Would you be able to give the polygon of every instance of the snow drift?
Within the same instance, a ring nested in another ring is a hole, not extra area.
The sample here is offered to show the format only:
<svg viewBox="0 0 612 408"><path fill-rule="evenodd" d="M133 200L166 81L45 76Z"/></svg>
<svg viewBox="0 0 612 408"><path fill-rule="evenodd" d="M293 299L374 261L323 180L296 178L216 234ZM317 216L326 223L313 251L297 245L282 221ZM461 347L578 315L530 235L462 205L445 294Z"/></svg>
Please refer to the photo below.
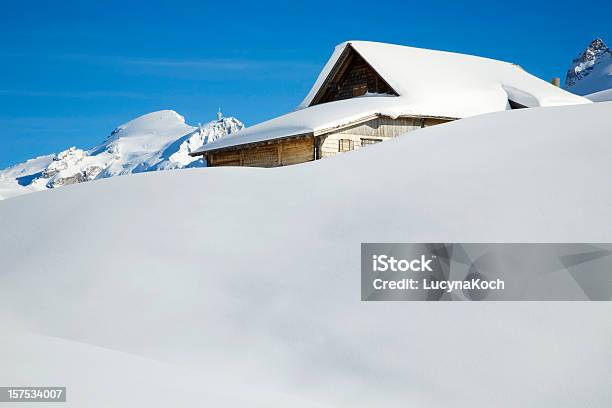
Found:
<svg viewBox="0 0 612 408"><path fill-rule="evenodd" d="M274 169L217 168L151 173L100 180L0 202L0 355L2 384L67 385L69 407L212 405L218 407L251 406L444 407L453 406L540 407L574 406L609 407L612 402L609 371L612 363L611 302L450 304L394 302L360 303L360 242L611 242L612 190L609 186L612 115L612 102L564 107L525 109L484 115L416 131L388 142L313 163Z"/></svg>
<svg viewBox="0 0 612 408"><path fill-rule="evenodd" d="M594 102L601 102L612 101L612 89L605 89L607 90L600 91L590 94L586 95L587 98Z"/></svg>
<svg viewBox="0 0 612 408"><path fill-rule="evenodd" d="M219 115L218 120L196 127L187 125L183 117L173 110L164 110L143 115L116 128L104 142L90 150L85 150L72 147L55 155L43 156L0 171L0 199L7 198L25 193L103 178L134 173L192 167L200 167L204 165L201 160L192 157L188 154L205 144L236 132L245 126L233 117L224 118Z"/></svg>

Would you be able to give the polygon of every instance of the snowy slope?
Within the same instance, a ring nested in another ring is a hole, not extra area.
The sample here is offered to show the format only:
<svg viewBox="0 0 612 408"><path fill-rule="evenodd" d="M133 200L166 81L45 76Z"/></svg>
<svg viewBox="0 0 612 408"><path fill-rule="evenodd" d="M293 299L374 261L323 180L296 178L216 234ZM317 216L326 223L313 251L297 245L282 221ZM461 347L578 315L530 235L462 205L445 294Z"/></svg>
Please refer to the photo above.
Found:
<svg viewBox="0 0 612 408"><path fill-rule="evenodd" d="M219 116L218 120L199 127L188 126L181 115L171 110L164 110L143 115L116 128L104 142L90 150L85 150L74 147L54 155L40 157L4 170L0 170L0 199L6 198L34 191L38 191L91 180L141 172L203 166L202 161L189 156L189 153L207 143L236 132L245 126L233 117L225 118Z"/></svg>
<svg viewBox="0 0 612 408"><path fill-rule="evenodd" d="M601 91L600 91L590 94L584 96L594 102L601 102L612 101L612 88Z"/></svg>
<svg viewBox="0 0 612 408"><path fill-rule="evenodd" d="M43 183L35 182L40 175L53 161L55 155L47 155L32 159L0 171L0 200L31 192L39 191L46 188Z"/></svg>
<svg viewBox="0 0 612 408"><path fill-rule="evenodd" d="M570 91L579 95L587 95L612 88L612 51L601 38L592 41L582 53L572 61L572 64L566 75L565 88Z"/></svg>
<svg viewBox="0 0 612 408"><path fill-rule="evenodd" d="M150 173L100 180L0 202L0 362L0 384L67 384L70 407L153 407L199 405L222 407L250 406L401 407L609 407L612 403L609 381L612 362L611 302L442 304L392 302L360 303L360 242L612 242L612 192L608 182L612 164L612 102L574 106L517 110L479 116L420 130L388 142L313 163L274 169L218 168Z"/></svg>

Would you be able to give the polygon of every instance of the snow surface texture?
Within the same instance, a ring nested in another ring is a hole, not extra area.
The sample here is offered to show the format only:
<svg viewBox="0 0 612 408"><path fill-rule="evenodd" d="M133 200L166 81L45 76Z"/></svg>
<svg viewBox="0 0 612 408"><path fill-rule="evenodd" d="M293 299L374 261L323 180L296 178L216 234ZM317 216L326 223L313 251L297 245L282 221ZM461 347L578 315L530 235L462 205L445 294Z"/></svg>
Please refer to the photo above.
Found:
<svg viewBox="0 0 612 408"><path fill-rule="evenodd" d="M612 89L609 89L605 90L586 95L587 98L594 102L599 102L612 101Z"/></svg>
<svg viewBox="0 0 612 408"><path fill-rule="evenodd" d="M0 171L0 200L25 193L103 178L133 173L204 166L202 160L189 156L189 153L205 144L234 133L245 127L240 121L231 117L219 119L202 126L195 127L187 125L183 117L172 110L163 110L141 116L116 128L103 143L89 150L84 150L72 147L55 155L43 156Z"/></svg>
<svg viewBox="0 0 612 408"><path fill-rule="evenodd" d="M612 242L612 189L609 182L612 163L612 102L578 106L528 109L489 114L415 131L400 138L316 162L280 168L216 168L150 173L94 181L0 202L0 379L0 384L67 385L69 407L270 406L323 407L611 407L610 368L612 364L611 302L440 303L360 302L360 242Z"/></svg>
<svg viewBox="0 0 612 408"><path fill-rule="evenodd" d="M316 132L349 124L358 119L377 114L393 117L403 115L433 117L460 118L510 109L509 99L528 107L554 106L590 103L590 101L554 86L526 72L515 64L469 55L416 48L390 44L360 41L350 41L338 45L307 96L296 111L245 129L237 133L235 138L222 140L202 147L199 152L251 142L269 140L281 137ZM396 97L386 97L375 94L308 107L344 50L350 44L389 84L400 95Z"/></svg>
<svg viewBox="0 0 612 408"><path fill-rule="evenodd" d="M612 50L605 43L602 39L598 38L591 42L584 52L572 61L572 64L566 75L565 88L570 91L579 95L588 95L589 98L595 101L610 100L608 99L601 99L601 94L599 98L594 99L589 95L601 91L607 90L612 88ZM607 98L611 97L608 93Z"/></svg>

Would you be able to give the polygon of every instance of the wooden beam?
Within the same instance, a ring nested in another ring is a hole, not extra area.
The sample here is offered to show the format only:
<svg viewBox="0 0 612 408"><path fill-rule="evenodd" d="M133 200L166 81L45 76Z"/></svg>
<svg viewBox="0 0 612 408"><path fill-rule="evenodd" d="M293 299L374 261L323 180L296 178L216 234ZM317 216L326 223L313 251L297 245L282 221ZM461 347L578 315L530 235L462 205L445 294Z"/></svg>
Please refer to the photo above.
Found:
<svg viewBox="0 0 612 408"><path fill-rule="evenodd" d="M202 152L195 155L194 156L202 155L207 154L227 151L236 150L253 147L273 144L283 140L287 141L312 136L312 133L301 134L295 135L279 138L274 139L255 142L248 143L237 145L224 147L217 149L213 149Z"/></svg>
<svg viewBox="0 0 612 408"><path fill-rule="evenodd" d="M282 166L282 140L278 142L277 149L277 162L278 166Z"/></svg>
<svg viewBox="0 0 612 408"><path fill-rule="evenodd" d="M337 76L338 71L345 65L345 61L348 57L351 52L352 48L349 43L347 45L334 65L330 71L327 77L323 82L309 105L310 106L316 105L322 98L330 85Z"/></svg>

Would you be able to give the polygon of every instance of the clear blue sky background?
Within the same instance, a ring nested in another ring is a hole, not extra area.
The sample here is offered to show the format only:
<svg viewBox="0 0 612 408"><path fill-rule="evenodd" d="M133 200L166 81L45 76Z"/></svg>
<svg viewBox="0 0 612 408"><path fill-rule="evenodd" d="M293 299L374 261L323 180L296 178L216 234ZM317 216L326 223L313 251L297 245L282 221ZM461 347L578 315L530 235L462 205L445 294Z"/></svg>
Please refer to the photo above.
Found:
<svg viewBox="0 0 612 408"><path fill-rule="evenodd" d="M0 6L0 168L40 155L59 151L73 145L86 149L100 142L118 125L147 112L163 109L175 109L191 124L212 120L219 105L226 115L236 116L248 125L270 118L294 108L303 98L336 44L349 39L372 40L467 53L516 62L532 73L545 79L564 75L571 60L597 35L612 43L612 1L575 2L499 1L368 1L249 2L167 1L70 1L40 2L3 0Z"/></svg>

